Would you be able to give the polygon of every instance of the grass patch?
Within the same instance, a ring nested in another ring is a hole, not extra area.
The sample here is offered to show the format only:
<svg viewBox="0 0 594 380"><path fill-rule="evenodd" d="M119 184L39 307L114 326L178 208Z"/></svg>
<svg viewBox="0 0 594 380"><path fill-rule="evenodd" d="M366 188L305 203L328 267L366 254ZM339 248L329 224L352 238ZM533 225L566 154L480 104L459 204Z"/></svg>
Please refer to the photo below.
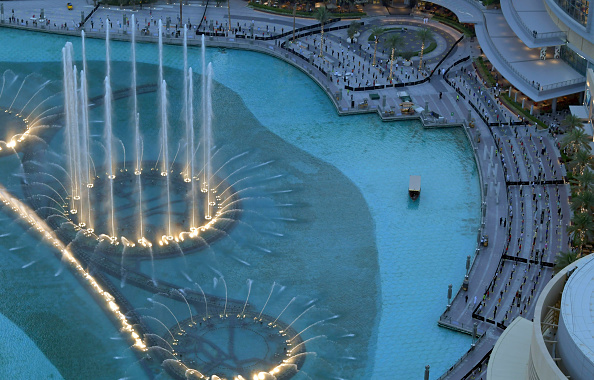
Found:
<svg viewBox="0 0 594 380"><path fill-rule="evenodd" d="M482 2L484 6L488 6L494 4L500 4L500 0L482 0Z"/></svg>
<svg viewBox="0 0 594 380"><path fill-rule="evenodd" d="M400 31L407 30L407 28L401 27L396 27L392 28L384 28L381 33L380 35L387 32L392 31ZM368 41L370 42L374 42L375 40L375 36L373 33L369 36Z"/></svg>
<svg viewBox="0 0 594 380"><path fill-rule="evenodd" d="M474 62L479 72L479 74L487 83L489 87L493 87L496 83L495 79L488 68L487 67L482 57L478 57L478 58L474 60Z"/></svg>
<svg viewBox="0 0 594 380"><path fill-rule="evenodd" d="M455 20L441 16L437 15L432 16L432 20L435 20L441 23L452 27L462 33L464 33L467 37L471 37L475 36L475 35L474 31L462 24Z"/></svg>
<svg viewBox="0 0 594 380"><path fill-rule="evenodd" d="M402 52L398 53L399 56L407 60L409 60L413 57L418 56L420 56L420 51L412 52L414 51L405 51L407 52ZM424 50L423 55L425 56L435 50L437 46L437 42L431 42Z"/></svg>
<svg viewBox="0 0 594 380"><path fill-rule="evenodd" d="M529 110L522 108L521 104L515 101L506 94L502 93L500 97L506 105L514 111L514 113L522 115L526 119L530 120L538 125L544 129L548 128L546 124L541 121L534 116L530 114Z"/></svg>
<svg viewBox="0 0 594 380"><path fill-rule="evenodd" d="M434 41L432 41L424 50L423 54L425 55L430 53L436 49L437 47L437 43ZM421 53L419 51L417 55Z"/></svg>
<svg viewBox="0 0 594 380"><path fill-rule="evenodd" d="M293 9L277 8L253 2L249 2L248 5L255 9L265 11L271 13L283 15L293 15ZM367 14L363 12L351 12L349 13L330 13L330 18L358 18L362 17ZM310 18L314 18L314 12L297 11L296 15L300 17Z"/></svg>

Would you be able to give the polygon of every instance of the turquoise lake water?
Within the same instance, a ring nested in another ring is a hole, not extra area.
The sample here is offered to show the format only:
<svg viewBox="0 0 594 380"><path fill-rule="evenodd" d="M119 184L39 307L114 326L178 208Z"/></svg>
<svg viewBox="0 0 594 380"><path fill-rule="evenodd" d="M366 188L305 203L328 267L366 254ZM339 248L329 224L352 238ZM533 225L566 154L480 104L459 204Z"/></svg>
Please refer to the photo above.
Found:
<svg viewBox="0 0 594 380"><path fill-rule="evenodd" d="M321 361L328 361L333 369L323 371L312 365L304 367L310 378L422 379L425 365L431 365L431 379L437 378L469 348L470 337L437 327L437 320L445 308L448 283L458 289L464 276L466 256L474 252L480 215L479 179L471 148L462 129L424 130L418 122L382 123L377 115L339 117L327 95L302 72L272 57L251 52L207 49L207 60L213 63L215 75L215 142L227 158L247 150L250 163L265 163L264 176L279 177L272 190L291 190L275 198L275 202L246 201L248 209L266 213L268 223L249 212L244 216L245 225L229 234L233 244L223 241L212 246L217 268L224 275L235 298L245 299L247 278L254 281L251 302L263 306L273 281L287 287L270 310L278 314L293 295L315 300L324 312L314 317L333 317L332 328L352 337L325 345L320 339L311 345ZM60 271L60 262L49 249L4 216L0 241L2 291L0 295L0 311L26 334L46 358L35 352L40 371L59 372L65 378L141 378L145 376L115 327L67 269ZM50 79L61 79L61 48L70 40L80 60L80 39L1 29L0 40L5 41L0 56L2 70L10 69L22 75L35 71ZM200 267L203 262L198 255L188 256L183 263L180 259L162 260L155 271L158 277L187 287L182 272L201 284L213 281ZM179 111L180 70L183 66L182 47L166 46L164 52L171 113ZM91 70L90 85L99 94L104 65L104 45L102 40L87 40L87 56ZM114 87L126 88L130 44L112 41ZM157 45L138 44L139 83L154 83ZM156 132L153 95L139 97L147 146ZM0 181L18 195L19 163L14 157L3 157ZM128 100L116 101L116 135L126 142L130 132L125 130ZM422 197L414 204L407 195L409 174L422 176ZM140 308L149 294L126 287L122 291ZM200 73L200 49L189 49L189 64ZM254 238L253 230L274 232L278 235ZM92 116L97 129L102 124L99 110ZM208 290L219 295L222 287L210 284ZM59 133L52 149L59 150ZM147 154L157 155L158 148L150 150ZM173 127L172 137L182 133Z"/></svg>

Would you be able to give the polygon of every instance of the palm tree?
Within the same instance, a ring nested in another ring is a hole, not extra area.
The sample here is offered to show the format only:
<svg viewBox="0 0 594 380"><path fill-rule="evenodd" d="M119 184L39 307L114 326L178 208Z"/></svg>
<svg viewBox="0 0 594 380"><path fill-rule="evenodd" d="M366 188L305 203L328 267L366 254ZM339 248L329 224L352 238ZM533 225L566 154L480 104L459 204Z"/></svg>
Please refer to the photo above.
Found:
<svg viewBox="0 0 594 380"><path fill-rule="evenodd" d="M594 167L594 161L592 161L592 157L589 152L584 149L578 149L571 161L566 165L573 170L573 173L577 175L583 173L585 168L590 168L590 169Z"/></svg>
<svg viewBox="0 0 594 380"><path fill-rule="evenodd" d="M360 31L361 25L359 21L358 21L355 20L350 23L349 28L350 29L352 28L355 32L356 33Z"/></svg>
<svg viewBox="0 0 594 380"><path fill-rule="evenodd" d="M325 6L321 7L319 7L316 11L314 15L316 19L320 22L321 26L321 30L320 49L319 57L323 57L323 53L324 31L324 24L329 20L330 16L329 12Z"/></svg>
<svg viewBox="0 0 594 380"><path fill-rule="evenodd" d="M568 156L573 156L577 152L580 147L587 149L589 149L589 145L592 141L592 137L586 134L583 128L579 127L575 127L568 132L564 137L561 142L561 148L569 148Z"/></svg>
<svg viewBox="0 0 594 380"><path fill-rule="evenodd" d="M577 260L577 254L573 252L569 251L571 252L559 252L555 259L555 264L554 269L555 273L557 273L569 265Z"/></svg>
<svg viewBox="0 0 594 380"><path fill-rule="evenodd" d="M586 242L591 241L594 237L594 221L591 214L586 212L576 213L572 219L572 224L568 226L567 231L572 237L573 242L574 246L578 247L578 255L581 257L582 247Z"/></svg>
<svg viewBox="0 0 594 380"><path fill-rule="evenodd" d="M355 36L359 30L360 29L360 25L357 21L353 21L349 26L348 30L347 31L348 36L352 43L354 42L353 40Z"/></svg>
<svg viewBox="0 0 594 380"><path fill-rule="evenodd" d="M347 0L347 1L349 5L349 12L352 12L353 8L354 3L355 5L355 0Z"/></svg>
<svg viewBox="0 0 594 380"><path fill-rule="evenodd" d="M583 127L583 123L580 118L574 115L570 114L561 122L562 125L566 127L569 132L577 127Z"/></svg>
<svg viewBox="0 0 594 380"><path fill-rule="evenodd" d="M588 212L591 214L594 209L594 193L591 191L585 191L576 196L572 198L571 209L575 212ZM592 215L589 216L592 218Z"/></svg>
<svg viewBox="0 0 594 380"><path fill-rule="evenodd" d="M379 35L380 35L384 32L384 28L383 28L379 26L374 26L371 30L371 34L374 38L374 50L373 61L372 66L376 67L376 59L377 47L379 39Z"/></svg>
<svg viewBox="0 0 594 380"><path fill-rule="evenodd" d="M433 34L431 30L426 28L424 28L416 32L417 38L421 41L422 45L421 48L419 66L419 70L421 70L422 66L422 62L424 49L426 41L430 40L431 39Z"/></svg>
<svg viewBox="0 0 594 380"><path fill-rule="evenodd" d="M391 49L390 70L388 80L392 80L393 78L393 66L394 56L395 50L399 48L402 44L403 43L403 39L401 35L397 34L392 34L387 38L386 42L387 46Z"/></svg>
<svg viewBox="0 0 594 380"><path fill-rule="evenodd" d="M577 187L580 191L590 191L594 189L594 172L593 172L589 170L585 170L582 174L577 176L572 180L571 180Z"/></svg>

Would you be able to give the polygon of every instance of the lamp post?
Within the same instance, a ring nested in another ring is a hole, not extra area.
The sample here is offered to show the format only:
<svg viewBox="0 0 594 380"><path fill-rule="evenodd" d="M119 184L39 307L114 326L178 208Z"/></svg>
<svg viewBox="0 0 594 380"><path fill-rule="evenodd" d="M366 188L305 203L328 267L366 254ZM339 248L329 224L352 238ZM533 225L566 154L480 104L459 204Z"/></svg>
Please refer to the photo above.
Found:
<svg viewBox="0 0 594 380"><path fill-rule="evenodd" d="M228 16L228 31L231 32L231 24L230 7L230 0L227 0Z"/></svg>
<svg viewBox="0 0 594 380"><path fill-rule="evenodd" d="M468 290L469 282L469 278L470 260L471 259L470 255L467 256L466 265L466 272L463 283L463 290L466 291Z"/></svg>

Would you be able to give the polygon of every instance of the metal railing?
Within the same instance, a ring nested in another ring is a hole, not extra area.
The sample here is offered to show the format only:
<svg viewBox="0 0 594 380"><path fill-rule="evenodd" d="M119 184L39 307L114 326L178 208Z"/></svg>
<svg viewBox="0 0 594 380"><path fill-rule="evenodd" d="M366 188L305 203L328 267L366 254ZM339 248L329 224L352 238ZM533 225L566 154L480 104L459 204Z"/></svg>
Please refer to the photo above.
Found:
<svg viewBox="0 0 594 380"><path fill-rule="evenodd" d="M441 376L436 380L443 380L461 364L463 360L467 358L470 354L474 352L475 348L482 340L486 335L486 332L479 337L475 343L475 346L470 349L459 358L457 362L453 365ZM491 352L490 350L489 353Z"/></svg>
<svg viewBox="0 0 594 380"><path fill-rule="evenodd" d="M466 2L471 4L481 10L485 8L484 7L479 1L480 0L465 0Z"/></svg>
<svg viewBox="0 0 594 380"><path fill-rule="evenodd" d="M556 32L552 32L536 33L536 31L532 30L527 26L519 15L517 10L514 5L513 0L508 0L512 10L513 17L529 36L531 36L536 40L547 40L551 39L560 38L564 41L566 38L566 32L560 31Z"/></svg>
<svg viewBox="0 0 594 380"><path fill-rule="evenodd" d="M571 80L562 81L546 85L539 85L541 84L530 80L526 77L510 63L496 47L491 38L489 32L486 17L483 12L483 22L486 33L486 39L491 49L498 57L500 61L506 65L508 69L520 79L524 81L528 86L535 88L538 93L540 93L558 88L580 83L585 83L586 79L585 77L580 78L576 78Z"/></svg>
<svg viewBox="0 0 594 380"><path fill-rule="evenodd" d="M445 323L458 328L462 330L466 331L472 334L473 329L474 321L470 324L466 324L453 320L452 321L452 317L447 317L442 315L439 319L439 322ZM481 332L477 330L477 334L481 336L485 333Z"/></svg>

